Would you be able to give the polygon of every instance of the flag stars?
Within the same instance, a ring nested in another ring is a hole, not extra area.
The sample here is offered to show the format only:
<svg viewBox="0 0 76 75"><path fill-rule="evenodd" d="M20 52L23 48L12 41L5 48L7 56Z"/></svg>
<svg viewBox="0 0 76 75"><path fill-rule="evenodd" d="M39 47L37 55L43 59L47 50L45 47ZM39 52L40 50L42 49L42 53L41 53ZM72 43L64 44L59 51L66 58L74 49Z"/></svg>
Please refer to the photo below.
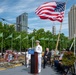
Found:
<svg viewBox="0 0 76 75"><path fill-rule="evenodd" d="M55 9L56 12L60 12L64 11L65 7L65 3L61 3L57 2L57 7Z"/></svg>

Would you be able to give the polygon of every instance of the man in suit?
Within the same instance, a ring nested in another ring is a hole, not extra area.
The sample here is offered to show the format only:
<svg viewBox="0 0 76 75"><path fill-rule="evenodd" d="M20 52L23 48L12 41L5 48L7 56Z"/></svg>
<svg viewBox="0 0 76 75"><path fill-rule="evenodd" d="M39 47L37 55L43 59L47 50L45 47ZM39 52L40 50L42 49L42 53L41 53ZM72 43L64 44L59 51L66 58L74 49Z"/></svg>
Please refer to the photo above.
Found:
<svg viewBox="0 0 76 75"><path fill-rule="evenodd" d="M50 53L49 48L46 48L46 50L44 54L43 61L44 59L43 65L43 67L44 69L47 63L47 61L50 61L51 55L51 51Z"/></svg>
<svg viewBox="0 0 76 75"><path fill-rule="evenodd" d="M38 54L38 73L42 72L41 71L41 64L42 52L42 46L40 46L40 41L38 40L36 40L36 45L35 52L39 53Z"/></svg>

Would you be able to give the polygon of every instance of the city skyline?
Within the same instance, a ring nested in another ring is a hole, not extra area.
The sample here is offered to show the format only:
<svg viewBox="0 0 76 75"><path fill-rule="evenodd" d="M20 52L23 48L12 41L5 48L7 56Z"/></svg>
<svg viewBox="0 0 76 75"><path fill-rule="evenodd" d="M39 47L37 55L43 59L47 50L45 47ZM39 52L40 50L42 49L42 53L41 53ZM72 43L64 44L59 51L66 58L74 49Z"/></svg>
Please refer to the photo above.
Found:
<svg viewBox="0 0 76 75"><path fill-rule="evenodd" d="M69 26L68 24L69 28L69 39L75 38L74 37L75 34L76 36L76 5L73 5L70 10L68 16L69 20L68 18Z"/></svg>
<svg viewBox="0 0 76 75"><path fill-rule="evenodd" d="M16 31L20 31L18 32L23 31L29 32L28 31L28 15L25 11L25 13L23 13L20 15L16 17Z"/></svg>
<svg viewBox="0 0 76 75"><path fill-rule="evenodd" d="M56 35L56 27L54 25L52 28L52 34L55 35Z"/></svg>
<svg viewBox="0 0 76 75"><path fill-rule="evenodd" d="M16 17L21 14L25 12L28 13L28 27L32 29L35 29L33 28L38 29L43 28L46 30L44 31L50 30L52 33L52 26L55 25L56 27L56 33L57 35L59 31L60 23L58 22L53 22L49 20L43 20L38 17L35 13L35 10L42 4L46 2L53 1L67 1L65 0L37 0L39 1L33 0L28 1L24 0L16 0L18 1L14 0L0 0L0 18L3 18L11 22L12 23L16 23ZM66 6L65 15L64 20L62 26L62 31L61 32L63 33L67 36L69 36L68 32L69 34L68 29L68 12L71 8L73 5L74 4L76 4L76 0L70 1L72 0L68 0ZM32 30L28 30L29 32Z"/></svg>

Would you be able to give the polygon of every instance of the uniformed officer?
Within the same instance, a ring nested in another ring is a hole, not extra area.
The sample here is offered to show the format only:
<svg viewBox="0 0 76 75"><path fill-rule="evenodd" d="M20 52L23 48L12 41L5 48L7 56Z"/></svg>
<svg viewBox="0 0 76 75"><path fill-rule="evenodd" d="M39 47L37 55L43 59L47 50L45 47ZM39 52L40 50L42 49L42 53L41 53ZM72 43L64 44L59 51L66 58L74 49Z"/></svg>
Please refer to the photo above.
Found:
<svg viewBox="0 0 76 75"><path fill-rule="evenodd" d="M39 53L38 54L38 73L42 72L41 71L41 64L42 52L42 46L40 46L40 41L38 40L36 40L36 45L35 52Z"/></svg>
<svg viewBox="0 0 76 75"><path fill-rule="evenodd" d="M31 56L28 52L28 48L26 51L26 66L28 69L30 61L31 57Z"/></svg>

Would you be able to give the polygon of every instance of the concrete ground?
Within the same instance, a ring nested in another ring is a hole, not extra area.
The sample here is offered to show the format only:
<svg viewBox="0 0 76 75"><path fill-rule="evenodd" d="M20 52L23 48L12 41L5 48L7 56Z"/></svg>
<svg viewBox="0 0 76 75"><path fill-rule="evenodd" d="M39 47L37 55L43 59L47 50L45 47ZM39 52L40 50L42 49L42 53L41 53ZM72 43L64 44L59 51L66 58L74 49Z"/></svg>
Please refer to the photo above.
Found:
<svg viewBox="0 0 76 75"><path fill-rule="evenodd" d="M13 68L12 68L5 70L0 71L0 75L33 75L28 72L30 72L30 68L27 69L25 66L21 66ZM39 75L62 75L58 73L52 68L47 66L46 67L44 70L42 67L42 70L40 74L36 74Z"/></svg>

